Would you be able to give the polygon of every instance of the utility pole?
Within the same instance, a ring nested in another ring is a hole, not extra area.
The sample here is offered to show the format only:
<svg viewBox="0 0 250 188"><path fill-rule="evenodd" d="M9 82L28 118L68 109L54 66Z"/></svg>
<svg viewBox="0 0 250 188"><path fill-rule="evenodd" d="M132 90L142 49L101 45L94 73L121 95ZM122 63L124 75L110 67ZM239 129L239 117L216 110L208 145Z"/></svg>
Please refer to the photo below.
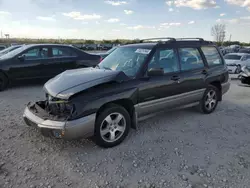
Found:
<svg viewBox="0 0 250 188"><path fill-rule="evenodd" d="M232 35L230 34L229 42L230 40L231 42L231 39Z"/></svg>

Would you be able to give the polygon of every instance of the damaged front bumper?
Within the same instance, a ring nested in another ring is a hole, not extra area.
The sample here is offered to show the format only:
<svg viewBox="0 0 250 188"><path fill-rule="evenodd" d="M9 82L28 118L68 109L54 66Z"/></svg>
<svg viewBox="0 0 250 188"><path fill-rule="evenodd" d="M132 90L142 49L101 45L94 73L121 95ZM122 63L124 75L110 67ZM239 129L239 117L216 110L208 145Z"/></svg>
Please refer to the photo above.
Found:
<svg viewBox="0 0 250 188"><path fill-rule="evenodd" d="M57 138L61 138L69 140L74 139L82 138L86 138L94 135L94 131L96 114L92 114L78 119L72 120L68 120L58 119L58 120L54 117L50 115L43 109L39 107L36 102L36 104L28 105L25 109L23 116L24 120L27 125L36 127L42 131L42 133L46 133L46 135L51 135Z"/></svg>

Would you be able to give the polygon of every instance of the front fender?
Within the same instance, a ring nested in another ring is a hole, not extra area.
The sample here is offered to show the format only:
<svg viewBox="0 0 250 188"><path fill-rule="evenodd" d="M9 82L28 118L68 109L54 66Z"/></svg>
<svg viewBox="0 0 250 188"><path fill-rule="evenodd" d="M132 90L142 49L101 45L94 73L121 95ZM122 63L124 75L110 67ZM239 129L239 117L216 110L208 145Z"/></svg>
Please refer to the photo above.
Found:
<svg viewBox="0 0 250 188"><path fill-rule="evenodd" d="M85 95L80 95L72 99L72 101L75 106L75 110L76 112L73 118L73 119L77 119L83 117L97 112L100 108L101 107L106 104L109 103L119 100L125 99L129 99L134 105L137 104L138 94L138 89L136 88L131 88L133 89L129 89L121 91L118 93L109 93L102 96L96 97L92 97L94 98L89 97L85 98Z"/></svg>

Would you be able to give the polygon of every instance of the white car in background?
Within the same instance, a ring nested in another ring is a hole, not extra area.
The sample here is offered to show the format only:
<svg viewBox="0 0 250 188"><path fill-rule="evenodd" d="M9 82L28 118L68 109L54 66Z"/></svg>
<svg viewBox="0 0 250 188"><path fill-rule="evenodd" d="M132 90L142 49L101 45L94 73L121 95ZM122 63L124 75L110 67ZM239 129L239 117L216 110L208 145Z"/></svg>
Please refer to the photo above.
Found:
<svg viewBox="0 0 250 188"><path fill-rule="evenodd" d="M250 63L250 54L244 53L228 53L230 54L226 54L224 57L226 63L229 71L229 73L233 73L238 74L240 73L242 67L248 65L249 67Z"/></svg>

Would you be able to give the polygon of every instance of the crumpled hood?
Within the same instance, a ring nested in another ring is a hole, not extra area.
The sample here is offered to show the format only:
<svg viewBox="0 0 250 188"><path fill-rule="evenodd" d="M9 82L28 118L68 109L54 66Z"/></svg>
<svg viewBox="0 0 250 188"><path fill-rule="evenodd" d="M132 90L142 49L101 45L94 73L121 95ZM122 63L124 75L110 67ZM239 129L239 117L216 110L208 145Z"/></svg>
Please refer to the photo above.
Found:
<svg viewBox="0 0 250 188"><path fill-rule="evenodd" d="M63 99L67 99L73 95L87 89L100 84L106 83L111 81L115 81L120 82L128 79L124 72L120 71L116 71L94 68L80 68L82 69L78 69L68 70L60 74L46 82L44 86L45 91L51 96Z"/></svg>

